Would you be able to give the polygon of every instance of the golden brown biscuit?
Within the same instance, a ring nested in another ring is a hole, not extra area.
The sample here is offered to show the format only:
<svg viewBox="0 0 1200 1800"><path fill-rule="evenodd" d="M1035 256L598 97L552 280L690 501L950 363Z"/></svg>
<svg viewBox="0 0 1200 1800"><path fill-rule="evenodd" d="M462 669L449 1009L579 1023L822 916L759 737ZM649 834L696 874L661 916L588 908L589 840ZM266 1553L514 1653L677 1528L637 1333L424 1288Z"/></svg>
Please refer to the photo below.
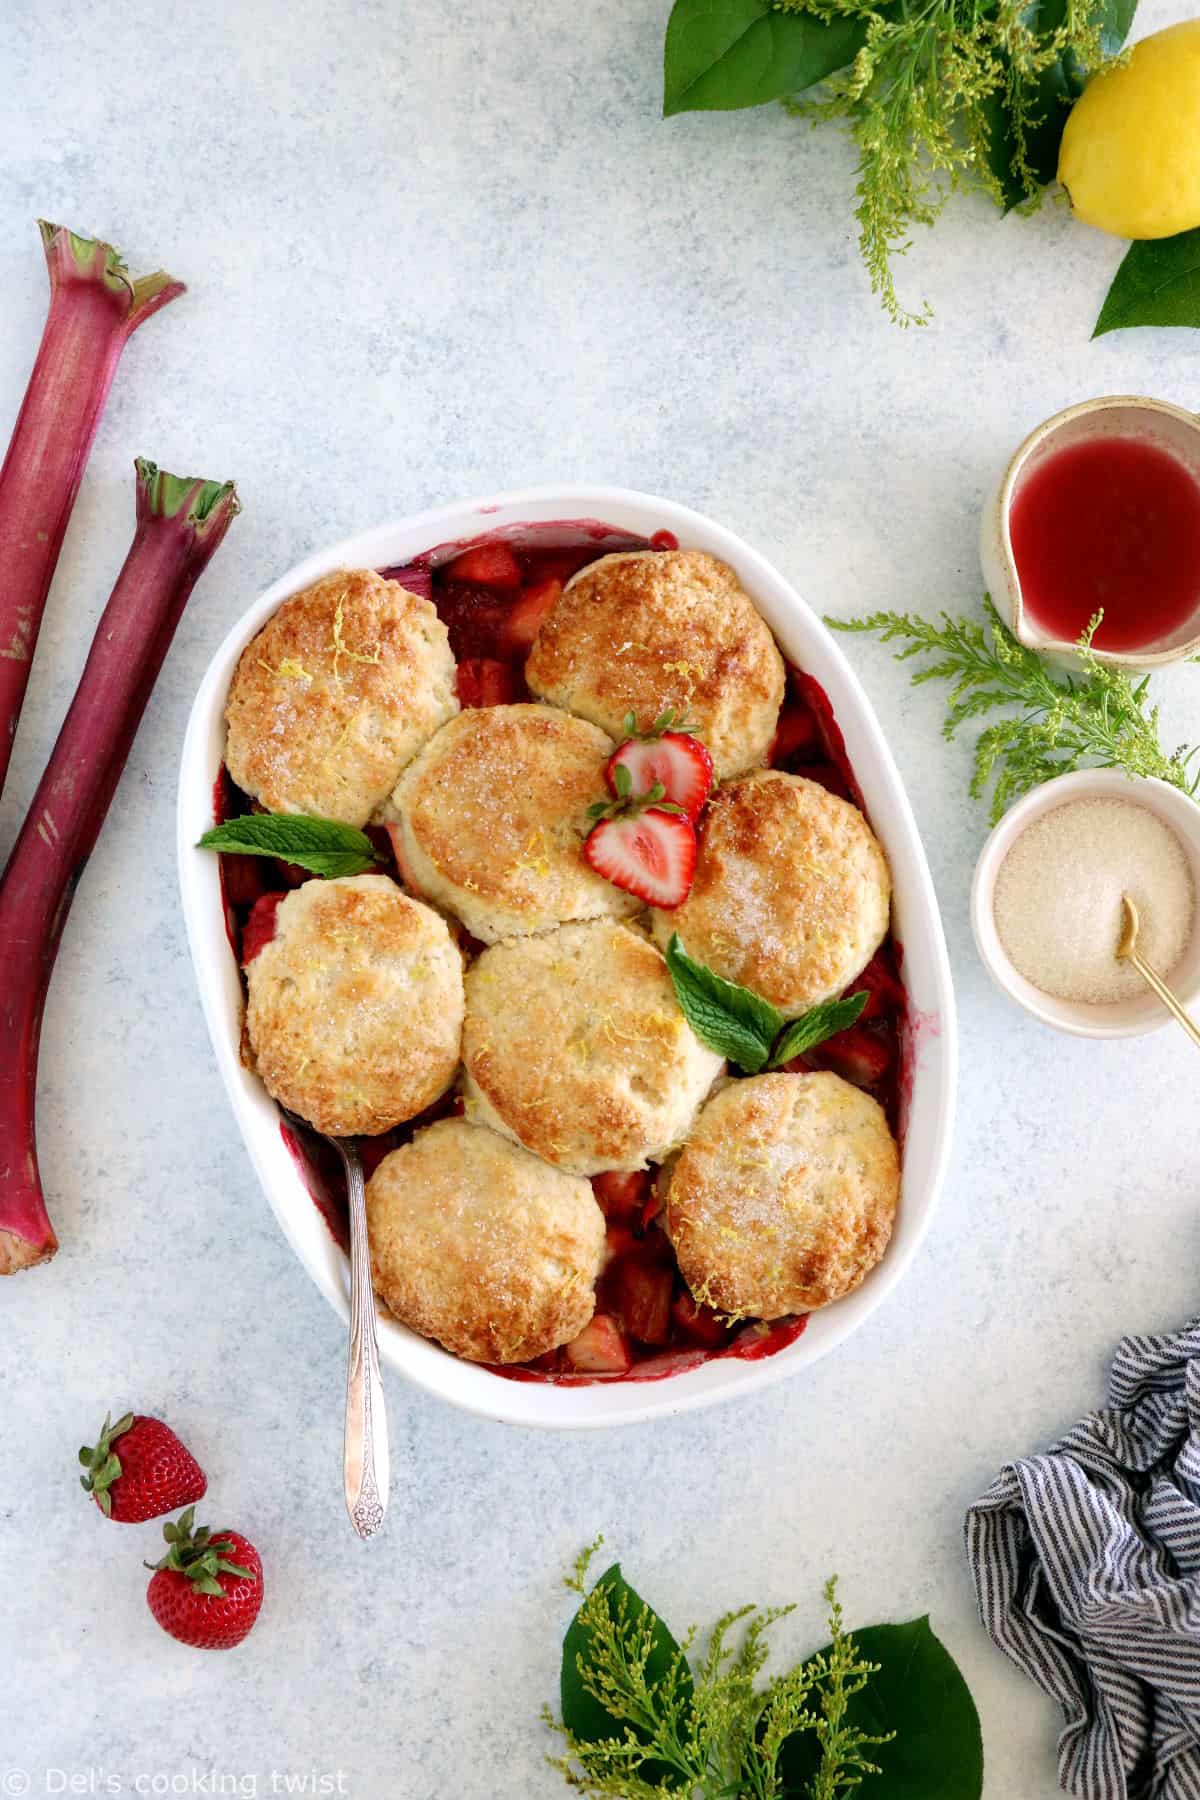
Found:
<svg viewBox="0 0 1200 1800"><path fill-rule="evenodd" d="M779 1072L731 1082L710 1099L672 1170L664 1217L682 1273L696 1298L726 1314L768 1319L821 1308L851 1292L882 1257L890 1238L901 1186L898 1150L881 1108L873 1098L831 1073L797 1074Z"/></svg>
<svg viewBox="0 0 1200 1800"><path fill-rule="evenodd" d="M841 993L877 950L889 927L891 881L884 853L860 810L813 782L778 771L762 771L718 787L700 821L697 863L690 895L678 909L652 913L654 938L665 947L675 931L687 952L725 978L760 993L789 1018Z"/></svg>
<svg viewBox="0 0 1200 1800"><path fill-rule="evenodd" d="M592 1317L605 1244L605 1222L588 1182L548 1166L508 1139L458 1118L434 1123L384 1159L366 1186L373 1285L390 1310L409 1327L468 1360L492 1363L526 1362L575 1338Z"/></svg>
<svg viewBox="0 0 1200 1800"><path fill-rule="evenodd" d="M603 774L613 743L593 725L548 706L521 704L466 710L437 733L400 779L389 811L398 819L397 854L406 882L436 904L454 913L478 939L491 943L508 936L541 931L565 921L602 916L623 916L638 910L639 902L595 873L582 858L582 843L589 829L588 804L607 795Z"/></svg>
<svg viewBox="0 0 1200 1800"><path fill-rule="evenodd" d="M430 602L369 570L337 571L285 601L241 654L227 701L227 765L236 783L271 811L311 814L363 827L391 792L402 769L439 726L458 711L454 663L446 630Z"/></svg>
<svg viewBox="0 0 1200 1800"><path fill-rule="evenodd" d="M349 878L309 881L287 895L278 908L274 938L245 966L248 991L246 1030L258 1074L275 1099L328 1135L379 1134L420 1113L443 1093L457 1073L463 1013L462 959L445 923L434 911L406 895L387 876L368 874Z"/></svg>
<svg viewBox="0 0 1200 1800"><path fill-rule="evenodd" d="M541 627L525 667L531 691L591 721L618 738L625 736L625 717L632 711L643 730L667 708L683 713L711 753L718 779L762 764L773 738L784 691L785 667L771 633L729 566L703 551L621 553L602 558L574 576Z"/></svg>
<svg viewBox="0 0 1200 1800"><path fill-rule="evenodd" d="M640 932L610 921L595 921L500 944L484 952L468 972L463 1048L468 1116L514 1137L548 1161L577 1174L639 1169L660 1158L685 1136L724 1061L697 1038L680 1012L662 955Z"/></svg>

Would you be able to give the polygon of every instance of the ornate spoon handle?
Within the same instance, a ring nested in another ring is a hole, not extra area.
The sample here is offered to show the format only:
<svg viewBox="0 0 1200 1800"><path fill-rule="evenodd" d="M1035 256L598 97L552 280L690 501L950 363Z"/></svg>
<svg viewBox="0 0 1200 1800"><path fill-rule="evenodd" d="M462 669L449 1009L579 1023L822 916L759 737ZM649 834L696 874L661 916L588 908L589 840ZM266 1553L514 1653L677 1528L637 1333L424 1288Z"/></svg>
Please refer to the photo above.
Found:
<svg viewBox="0 0 1200 1800"><path fill-rule="evenodd" d="M364 1176L356 1148L345 1140L334 1140L346 1174L351 1240L350 1327L344 1454L345 1499L352 1526L362 1539L374 1535L383 1524L389 1493L389 1457L386 1414L379 1361L374 1296L371 1286Z"/></svg>

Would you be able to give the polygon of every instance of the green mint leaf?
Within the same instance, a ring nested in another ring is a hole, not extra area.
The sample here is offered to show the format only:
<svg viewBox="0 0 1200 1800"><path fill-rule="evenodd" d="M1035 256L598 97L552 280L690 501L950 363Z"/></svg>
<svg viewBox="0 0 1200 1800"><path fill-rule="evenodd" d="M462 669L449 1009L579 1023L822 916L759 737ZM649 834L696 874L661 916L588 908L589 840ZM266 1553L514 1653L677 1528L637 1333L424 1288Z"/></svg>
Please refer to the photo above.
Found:
<svg viewBox="0 0 1200 1800"><path fill-rule="evenodd" d="M625 763L618 763L614 770L614 784L617 797L621 799L626 799L632 797L632 776Z"/></svg>
<svg viewBox="0 0 1200 1800"><path fill-rule="evenodd" d="M629 1722L626 1715L608 1711L587 1687L584 1673L594 1673L604 1660L604 1646L611 1636L627 1641L631 1631L650 1637L643 1671L645 1693L651 1698L666 1691L685 1706L690 1702L693 1682L685 1656L667 1626L624 1579L617 1563L601 1575L577 1612L564 1637L561 1674L561 1714L564 1727L578 1743L587 1745L622 1736L630 1728L642 1744L650 1740L650 1732ZM642 1781L682 1787L681 1775L661 1762L642 1761L637 1771Z"/></svg>
<svg viewBox="0 0 1200 1800"><path fill-rule="evenodd" d="M775 10L770 0L676 0L667 27L664 57L664 115L671 116L685 111L738 109L760 105L804 90L852 62L868 33L866 16L827 19Z"/></svg>
<svg viewBox="0 0 1200 1800"><path fill-rule="evenodd" d="M1117 271L1094 329L1093 337L1137 326L1200 327L1200 228L1171 237L1133 243Z"/></svg>
<svg viewBox="0 0 1200 1800"><path fill-rule="evenodd" d="M750 990L722 978L706 966L691 959L684 950L677 933L672 935L665 957L680 1008L695 1034L706 1044L750 1074L760 1073L770 1056L771 1048L784 1023L782 1015L768 1002Z"/></svg>
<svg viewBox="0 0 1200 1800"><path fill-rule="evenodd" d="M205 833L197 847L226 852L275 857L325 877L353 876L374 868L378 861L373 845L364 832L338 822L300 815L261 813L230 820Z"/></svg>
<svg viewBox="0 0 1200 1800"><path fill-rule="evenodd" d="M867 1003L869 996L864 990L854 994L817 1005L788 1025L777 1042L768 1066L776 1068L856 1023Z"/></svg>
<svg viewBox="0 0 1200 1800"><path fill-rule="evenodd" d="M861 1659L880 1666L865 1688L849 1700L846 1723L879 1737L894 1730L898 1736L871 1749L870 1757L880 1770L863 1787L873 1800L978 1800L983 1787L983 1753L979 1719L970 1691L954 1660L932 1630L926 1616L901 1625L876 1625L853 1633L854 1646ZM811 1731L792 1735L783 1746L779 1763L785 1800L797 1800L810 1794L821 1764L821 1744Z"/></svg>

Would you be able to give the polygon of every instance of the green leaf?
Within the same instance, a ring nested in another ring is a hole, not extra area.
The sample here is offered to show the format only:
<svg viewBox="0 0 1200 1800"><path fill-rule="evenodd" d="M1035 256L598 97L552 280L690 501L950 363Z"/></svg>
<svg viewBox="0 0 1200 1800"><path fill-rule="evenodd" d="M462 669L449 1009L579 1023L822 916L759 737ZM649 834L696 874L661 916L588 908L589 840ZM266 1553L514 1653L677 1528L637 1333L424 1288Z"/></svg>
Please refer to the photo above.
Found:
<svg viewBox="0 0 1200 1800"><path fill-rule="evenodd" d="M664 57L664 115L671 116L685 111L738 109L760 105L804 90L852 62L867 35L866 17L849 17L825 20L803 14L777 12L768 0L675 0L667 28Z"/></svg>
<svg viewBox="0 0 1200 1800"><path fill-rule="evenodd" d="M1010 211L1027 198L1024 186L1013 171L1016 146L1003 93L996 90L986 96L980 103L982 113L987 124L987 158L989 169L999 184L1005 212Z"/></svg>
<svg viewBox="0 0 1200 1800"><path fill-rule="evenodd" d="M865 1688L850 1700L847 1718L862 1729L881 1736L894 1729L899 1735L870 1752L880 1771L863 1789L874 1800L979 1800L983 1783L983 1751L978 1715L967 1684L950 1654L931 1629L927 1616L901 1625L876 1625L853 1633L856 1648L864 1659L880 1666ZM784 1779L784 1800L799 1800L808 1794L820 1765L821 1747L814 1733L799 1733L787 1740L779 1760Z"/></svg>
<svg viewBox="0 0 1200 1800"><path fill-rule="evenodd" d="M378 860L370 839L362 832L343 823L301 815L261 813L230 820L205 833L197 847L225 852L276 857L325 877L353 876L375 867Z"/></svg>
<svg viewBox="0 0 1200 1800"><path fill-rule="evenodd" d="M563 1725L580 1743L591 1743L622 1736L630 1727L614 1718L585 1687L580 1669L596 1665L592 1631L581 1616L587 1606L596 1604L596 1595L602 1596L614 1625L620 1626L622 1617L631 1624L644 1626L651 1632L652 1644L646 1663L647 1684L652 1688L660 1686L672 1670L679 1671L678 1693L690 1700L693 1682L682 1650L665 1624L624 1579L619 1564L613 1564L599 1579L566 1631L563 1643L560 1702ZM648 1761L639 1772L646 1782L662 1781L673 1787L681 1785L680 1777L664 1765ZM649 1741L649 1733L637 1732L641 1742Z"/></svg>
<svg viewBox="0 0 1200 1800"><path fill-rule="evenodd" d="M1099 5L1093 12L1100 25L1102 46L1105 56L1115 56L1122 48L1127 38L1137 11L1138 0L1101 0Z"/></svg>
<svg viewBox="0 0 1200 1800"><path fill-rule="evenodd" d="M1069 49L1021 89L1027 116L1036 122L1027 130L1026 156L1033 179L1041 187L1056 181L1061 138L1069 112L1086 84L1087 72ZM1005 94L996 90L979 103L988 127L988 165L1001 187L1006 211L1030 197L1016 170L1017 143ZM1099 27L1104 56L1116 56L1126 39L1136 11L1137 0L1099 0L1092 10L1092 18ZM1066 0L1035 0L1029 11L1039 36L1048 37L1065 25L1067 15Z"/></svg>
<svg viewBox="0 0 1200 1800"><path fill-rule="evenodd" d="M864 990L854 994L817 1005L787 1026L778 1042L770 1059L769 1067L778 1067L856 1023L867 1003L869 996Z"/></svg>
<svg viewBox="0 0 1200 1800"><path fill-rule="evenodd" d="M1200 228L1166 238L1134 242L1120 265L1104 303L1092 336L1097 337L1113 331L1139 326L1200 327Z"/></svg>
<svg viewBox="0 0 1200 1800"><path fill-rule="evenodd" d="M680 1008L695 1034L706 1044L750 1074L757 1074L766 1064L774 1042L784 1023L783 1016L769 1002L738 984L726 980L687 955L676 932L667 947L666 960Z"/></svg>

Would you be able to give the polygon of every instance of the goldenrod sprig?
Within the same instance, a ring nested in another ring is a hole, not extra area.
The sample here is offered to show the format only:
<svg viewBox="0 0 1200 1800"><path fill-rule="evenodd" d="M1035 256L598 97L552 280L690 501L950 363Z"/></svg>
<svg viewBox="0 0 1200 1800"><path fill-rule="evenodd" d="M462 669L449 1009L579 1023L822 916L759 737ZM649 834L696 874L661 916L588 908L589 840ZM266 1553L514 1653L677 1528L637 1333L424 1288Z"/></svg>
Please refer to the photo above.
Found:
<svg viewBox="0 0 1200 1800"><path fill-rule="evenodd" d="M1065 0L1062 22L1055 30L1038 29L1038 11L1023 0L824 0L774 0L778 10L826 21L848 18L866 22L866 36L851 66L828 79L822 90L789 103L795 113L836 119L847 127L858 150L857 218L862 253L873 287L891 317L902 325L927 322L928 306L912 311L901 304L895 287L893 258L907 250L913 225L933 223L953 190L967 186L984 190L1003 208L1017 198L1034 205L1048 174L1034 169L1034 136L1053 100L1043 99L1041 82L1059 63L1094 71L1104 60L1102 34L1092 0ZM1003 157L995 137L1004 132Z"/></svg>
<svg viewBox="0 0 1200 1800"><path fill-rule="evenodd" d="M780 1757L798 1734L813 1734L819 1747L819 1771L810 1790L814 1800L837 1800L877 1770L866 1753L892 1737L865 1733L849 1717L850 1704L880 1666L862 1658L844 1628L834 1580L826 1584L831 1640L829 1650L760 1682L768 1657L767 1632L793 1609L760 1609L750 1606L723 1615L712 1628L704 1654L690 1660L694 1631L676 1646L663 1625L613 1569L587 1593L572 1629L581 1648L573 1666L583 1693L598 1705L615 1729L605 1737L582 1736L547 1712L543 1717L565 1738L565 1754L551 1760L575 1790L600 1800L781 1800L785 1789ZM581 1589L590 1553L579 1561L568 1586Z"/></svg>
<svg viewBox="0 0 1200 1800"><path fill-rule="evenodd" d="M1075 674L1056 674L1040 655L1017 641L986 595L982 619L941 614L933 621L914 614L879 611L858 619L825 621L835 630L877 634L884 643L899 644L897 659L930 658L911 675L914 686L936 680L950 683L942 734L951 740L961 726L1001 709L1015 709L1015 715L988 723L976 739L970 788L973 798L983 798L991 784L991 819L996 822L1013 799L1057 775L1086 766L1121 767L1133 775L1155 777L1194 795L1200 787L1200 744L1164 751L1159 740L1159 709L1148 702L1148 676L1135 680L1125 670L1099 660L1091 648L1101 615L1092 619L1079 644L1080 670Z"/></svg>

